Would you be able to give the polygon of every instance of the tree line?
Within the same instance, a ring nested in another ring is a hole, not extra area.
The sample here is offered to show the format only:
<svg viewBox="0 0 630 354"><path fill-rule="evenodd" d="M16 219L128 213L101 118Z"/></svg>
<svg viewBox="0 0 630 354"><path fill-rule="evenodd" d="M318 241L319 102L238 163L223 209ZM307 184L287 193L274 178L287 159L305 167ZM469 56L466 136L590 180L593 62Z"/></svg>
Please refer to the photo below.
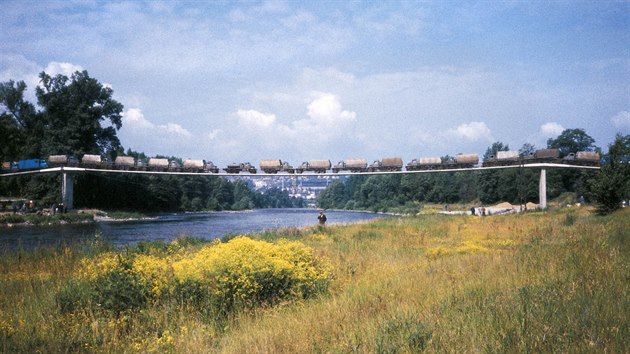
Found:
<svg viewBox="0 0 630 354"><path fill-rule="evenodd" d="M126 154L116 132L122 127L123 105L113 99L113 90L90 76L87 71L77 71L69 77L62 75L51 76L44 72L39 74L40 84L35 89L37 107L24 97L28 86L22 81L16 82L12 80L0 84L0 161L10 161L64 154L80 157L85 154L95 154L108 157L113 161L116 156ZM288 193L275 188L262 193L252 189L250 184L240 180L230 181L220 177L187 177L99 174L76 175L74 187L75 207L134 210L163 211L237 210L272 207L301 207L305 204L301 199L289 197ZM60 202L61 175L25 176L0 179L0 196L35 199L46 205ZM147 158L144 153L127 150L126 155Z"/></svg>
<svg viewBox="0 0 630 354"><path fill-rule="evenodd" d="M418 210L425 203L449 204L454 203L474 203L490 205L500 202L509 202L513 204L539 203L539 179L540 169L524 168L465 172L447 172L424 174L387 175L379 176L352 176L345 181L335 181L317 199L317 207L324 208L413 212ZM547 197L551 199L565 196L568 202L584 201L596 203L598 212L605 214L620 208L621 201L630 199L630 165L626 159L630 154L630 136L617 135L614 142L609 145L609 152L604 156L607 163L599 170L547 169ZM572 152L581 151L598 151L601 155L601 148L595 147L595 140L582 129L567 129L556 138L548 139L546 148L558 148L562 157ZM509 151L509 146L500 142L496 142L487 148L483 158L494 156L500 151ZM523 145L519 151L524 157L537 149L529 143Z"/></svg>

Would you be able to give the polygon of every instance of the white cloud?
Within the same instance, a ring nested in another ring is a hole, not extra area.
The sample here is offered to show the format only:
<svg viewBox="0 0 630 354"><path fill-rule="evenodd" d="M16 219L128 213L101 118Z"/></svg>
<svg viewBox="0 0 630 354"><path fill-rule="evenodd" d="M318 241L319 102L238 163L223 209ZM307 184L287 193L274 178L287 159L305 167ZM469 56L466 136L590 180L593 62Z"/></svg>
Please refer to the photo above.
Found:
<svg viewBox="0 0 630 354"><path fill-rule="evenodd" d="M541 124L540 131L543 136L550 137L556 136L560 134L565 130L563 126L555 122L549 122L542 125Z"/></svg>
<svg viewBox="0 0 630 354"><path fill-rule="evenodd" d="M339 139L348 137L347 129L356 119L357 113L343 109L339 97L331 93L315 92L311 94L311 99L306 106L306 117L283 123L274 113L264 113L252 109L248 110L240 109L235 114L238 119L239 125L249 128L240 131L241 139L249 144L255 144L255 150L261 148L272 151L277 151L287 146L291 146L300 151L313 151L315 147L320 147ZM273 131L273 138L270 139L269 131ZM285 121L289 118L284 117Z"/></svg>
<svg viewBox="0 0 630 354"><path fill-rule="evenodd" d="M180 125L176 123L168 123L164 125L156 125L155 127L158 129L166 131L166 132L173 133L179 136L186 137L192 137L192 134L187 130Z"/></svg>
<svg viewBox="0 0 630 354"><path fill-rule="evenodd" d="M338 97L332 94L326 93L315 93L316 98L308 106L308 116L318 125L330 125L334 126L338 123L347 122L351 122L356 120L356 113L350 111L342 110Z"/></svg>
<svg viewBox="0 0 630 354"><path fill-rule="evenodd" d="M254 110L244 110L240 109L236 113L240 123L248 127L253 128L268 128L274 124L276 120L276 116L273 114L267 114Z"/></svg>
<svg viewBox="0 0 630 354"><path fill-rule="evenodd" d="M463 124L454 129L449 130L450 134L463 139L470 141L474 141L483 140L492 141L492 135L490 130L485 122L472 122Z"/></svg>
<svg viewBox="0 0 630 354"><path fill-rule="evenodd" d="M29 102L36 102L35 87L39 84L39 79L38 75L43 69L33 61L27 59L21 55L10 55L0 54L0 82L5 82L11 80L18 82L19 81L23 81L27 84L27 89L25 97Z"/></svg>
<svg viewBox="0 0 630 354"><path fill-rule="evenodd" d="M630 112L626 111L620 111L618 114L611 118L611 121L615 127L619 129L630 130Z"/></svg>
<svg viewBox="0 0 630 354"><path fill-rule="evenodd" d="M173 135L186 138L192 137L191 133L180 125L176 123L154 124L147 119L145 117L141 110L137 108L132 108L123 113L123 129L133 131L133 135L152 135L173 137Z"/></svg>
<svg viewBox="0 0 630 354"><path fill-rule="evenodd" d="M148 121L144 116L140 109L136 108L132 108L123 113L123 127L128 126L134 129L139 129L152 128L153 124Z"/></svg>
<svg viewBox="0 0 630 354"><path fill-rule="evenodd" d="M84 69L82 66L70 63L64 62L50 62L44 70L47 74L51 76L55 76L60 74L69 77L76 71L83 71Z"/></svg>

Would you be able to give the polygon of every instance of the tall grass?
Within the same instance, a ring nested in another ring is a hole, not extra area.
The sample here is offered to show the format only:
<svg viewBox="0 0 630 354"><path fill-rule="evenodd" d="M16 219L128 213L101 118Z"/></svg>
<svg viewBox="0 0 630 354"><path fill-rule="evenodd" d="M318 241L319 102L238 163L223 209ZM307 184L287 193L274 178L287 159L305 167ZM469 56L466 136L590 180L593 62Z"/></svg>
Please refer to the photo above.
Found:
<svg viewBox="0 0 630 354"><path fill-rule="evenodd" d="M49 352L70 351L103 352L222 352L230 353L315 352L628 352L630 348L630 221L629 209L607 217L594 217L587 209L573 210L494 217L447 216L437 215L389 219L354 225L270 231L252 237L274 242L280 239L298 240L332 262L335 276L328 292L305 300L280 302L273 305L242 309L220 318L189 303L175 299L151 302L145 307L115 314L101 310L93 304L85 304L76 311L61 311L58 295L74 281L80 264L110 250L102 246L5 253L0 258L0 352ZM127 249L118 252L159 253L164 245L142 244L139 249ZM203 247L204 243L186 242L186 247L193 250ZM74 292L81 292L81 284L77 283Z"/></svg>

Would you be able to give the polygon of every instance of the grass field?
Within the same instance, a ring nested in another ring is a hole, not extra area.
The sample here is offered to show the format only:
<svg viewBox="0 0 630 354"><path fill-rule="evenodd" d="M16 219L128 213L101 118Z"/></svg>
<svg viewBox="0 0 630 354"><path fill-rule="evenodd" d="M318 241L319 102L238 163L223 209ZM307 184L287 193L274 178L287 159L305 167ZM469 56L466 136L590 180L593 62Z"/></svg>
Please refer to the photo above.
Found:
<svg viewBox="0 0 630 354"><path fill-rule="evenodd" d="M630 348L630 209L605 217L593 216L590 210L574 208L544 213L487 217L429 215L387 219L352 225L305 229L291 229L257 234L250 237L276 244L281 239L296 240L312 249L313 255L331 262L334 276L327 290L306 298L287 297L281 300L236 308L220 316L193 303L177 297L159 297L134 308L116 312L107 310L92 302L75 302L71 311L64 307L64 297L83 291L77 279L81 266L107 253L125 255L142 253L165 257L170 245L144 244L135 249L113 250L98 242L81 247L5 253L0 257L0 352L222 352L229 353L316 352L558 352L627 353ZM183 243L188 253L208 245L189 240Z"/></svg>

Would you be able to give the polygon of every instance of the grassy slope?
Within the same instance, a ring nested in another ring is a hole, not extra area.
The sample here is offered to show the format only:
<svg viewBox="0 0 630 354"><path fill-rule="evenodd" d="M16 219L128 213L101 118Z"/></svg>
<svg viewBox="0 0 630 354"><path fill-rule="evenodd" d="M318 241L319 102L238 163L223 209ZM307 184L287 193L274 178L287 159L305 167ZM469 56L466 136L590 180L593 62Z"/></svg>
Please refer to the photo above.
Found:
<svg viewBox="0 0 630 354"><path fill-rule="evenodd" d="M117 318L87 311L61 315L55 302L56 291L69 281L81 257L90 256L89 252L68 249L4 255L0 259L0 351L85 351L226 352L414 352L419 351L480 352L628 352L630 348L630 227L630 209L605 218L593 216L586 210L566 210L557 212L482 218L431 216L389 219L364 224L263 233L256 236L263 239L296 238L311 246L317 254L329 257L335 266L336 276L330 294L320 298L237 314L220 325L194 311L169 302Z"/></svg>

